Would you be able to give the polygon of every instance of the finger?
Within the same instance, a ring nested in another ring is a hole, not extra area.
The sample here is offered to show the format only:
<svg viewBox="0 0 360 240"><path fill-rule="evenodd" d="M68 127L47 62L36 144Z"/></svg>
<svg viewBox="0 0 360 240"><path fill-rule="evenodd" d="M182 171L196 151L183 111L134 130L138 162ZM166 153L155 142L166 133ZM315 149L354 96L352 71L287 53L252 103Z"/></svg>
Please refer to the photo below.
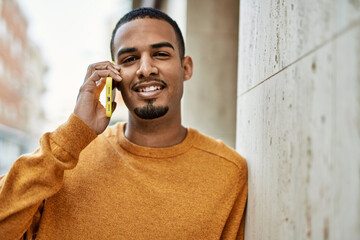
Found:
<svg viewBox="0 0 360 240"><path fill-rule="evenodd" d="M121 82L122 78L119 73L115 72L114 73L119 77L114 79L116 82ZM95 82L97 83L95 84L99 85L102 80L101 79Z"/></svg>
<svg viewBox="0 0 360 240"><path fill-rule="evenodd" d="M120 76L116 74L109 70L97 70L84 82L80 89L79 94L79 95L82 93L87 92L95 94L95 98L97 98L99 94L100 94L106 83L105 77L112 77L113 79L117 79L117 81L121 81L122 80Z"/></svg>
<svg viewBox="0 0 360 240"><path fill-rule="evenodd" d="M90 64L87 69L86 75L85 76L84 81L85 83L87 79L92 75L95 70L95 66L96 62L95 64Z"/></svg>
<svg viewBox="0 0 360 240"><path fill-rule="evenodd" d="M105 62L100 62L89 65L87 71L84 81L85 82L95 71L100 70L110 70L119 75L120 74L120 70L119 66L116 66L112 63L108 61L103 61Z"/></svg>
<svg viewBox="0 0 360 240"><path fill-rule="evenodd" d="M98 70L103 70L107 69L110 70L110 69L114 70L114 72L119 74L121 69L120 65L117 65L113 62L105 61L106 62L101 62L95 65L95 69Z"/></svg>
<svg viewBox="0 0 360 240"><path fill-rule="evenodd" d="M95 66L95 70L111 70L118 74L120 74L120 69L119 67L115 67L115 65L109 62L105 62L107 63L100 64Z"/></svg>
<svg viewBox="0 0 360 240"><path fill-rule="evenodd" d="M98 70L94 72L93 73L87 80L87 82L91 83L95 83L99 81L101 78L112 77L114 80L121 81L122 79L119 75L110 70Z"/></svg>
<svg viewBox="0 0 360 240"><path fill-rule="evenodd" d="M121 66L114 63L113 62L113 67L119 71L121 70Z"/></svg>

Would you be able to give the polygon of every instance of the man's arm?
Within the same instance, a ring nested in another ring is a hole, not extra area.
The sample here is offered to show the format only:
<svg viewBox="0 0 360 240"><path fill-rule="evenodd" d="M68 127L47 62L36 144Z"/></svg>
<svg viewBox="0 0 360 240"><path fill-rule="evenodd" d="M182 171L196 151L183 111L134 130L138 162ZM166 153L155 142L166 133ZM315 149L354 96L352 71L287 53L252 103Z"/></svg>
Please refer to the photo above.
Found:
<svg viewBox="0 0 360 240"><path fill-rule="evenodd" d="M60 127L52 133L47 133L43 135L40 141L40 148L32 154L24 155L17 159L7 174L0 181L0 235L6 239L19 239L29 227L33 218L42 202L53 195L61 188L63 179L64 171L75 167L80 153L97 135L85 124L73 114L67 123Z"/></svg>
<svg viewBox="0 0 360 240"><path fill-rule="evenodd" d="M98 100L105 83L104 78L110 76L116 81L121 81L119 74L119 67L109 62L101 62L90 66L86 75L84 83L79 92L76 105L74 112L66 123L53 132L44 134L40 140L40 148L33 153L24 155L17 159L8 173L0 178L0 236L5 239L20 239L30 226L37 227L32 225L34 219L39 219L39 208L45 199L50 197L60 190L62 186L64 171L74 168L76 166L80 153L96 136L104 131L110 120L105 114L105 109Z"/></svg>

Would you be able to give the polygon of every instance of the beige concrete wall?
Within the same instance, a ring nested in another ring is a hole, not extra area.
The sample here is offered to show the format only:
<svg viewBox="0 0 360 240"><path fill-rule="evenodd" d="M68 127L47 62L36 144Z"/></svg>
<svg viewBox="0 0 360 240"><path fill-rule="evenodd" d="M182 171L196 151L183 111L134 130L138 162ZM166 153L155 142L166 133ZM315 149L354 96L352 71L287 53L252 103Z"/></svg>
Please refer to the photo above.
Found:
<svg viewBox="0 0 360 240"><path fill-rule="evenodd" d="M226 0L222 1L210 0L187 1L187 11L186 54L191 56L194 61L194 73L192 79L185 83L183 103L183 121L186 126L190 126L196 128L202 132L218 139L221 139L230 146L235 147L236 124L236 102L237 70L238 34L238 24L239 0Z"/></svg>
<svg viewBox="0 0 360 240"><path fill-rule="evenodd" d="M248 160L249 174L249 193L246 223L246 240L265 239L271 240L308 239L360 239L360 0L298 1L292 0L258 1L240 1L240 21L237 138L236 149Z"/></svg>

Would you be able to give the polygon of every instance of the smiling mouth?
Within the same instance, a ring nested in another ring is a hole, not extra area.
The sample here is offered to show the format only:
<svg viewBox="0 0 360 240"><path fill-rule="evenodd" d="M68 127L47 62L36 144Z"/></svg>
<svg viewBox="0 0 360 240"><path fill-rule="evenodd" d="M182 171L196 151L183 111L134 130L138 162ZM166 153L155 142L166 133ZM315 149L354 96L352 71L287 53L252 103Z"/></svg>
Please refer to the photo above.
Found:
<svg viewBox="0 0 360 240"><path fill-rule="evenodd" d="M157 79L153 79L151 80L143 80L138 82L133 85L131 89L134 91L144 93L148 92L152 92L164 89L167 85L163 80Z"/></svg>
<svg viewBox="0 0 360 240"><path fill-rule="evenodd" d="M135 89L135 91L140 92L150 92L160 90L164 88L165 87L159 86L152 86L154 85L142 88Z"/></svg>

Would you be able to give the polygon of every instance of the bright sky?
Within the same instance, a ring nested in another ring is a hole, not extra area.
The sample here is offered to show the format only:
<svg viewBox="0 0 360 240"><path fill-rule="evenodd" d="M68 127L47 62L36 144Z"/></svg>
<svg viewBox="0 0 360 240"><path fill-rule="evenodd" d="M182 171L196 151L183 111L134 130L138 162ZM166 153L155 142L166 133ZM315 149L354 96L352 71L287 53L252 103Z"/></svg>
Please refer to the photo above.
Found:
<svg viewBox="0 0 360 240"><path fill-rule="evenodd" d="M43 98L43 102L46 115L50 122L49 126L44 126L44 131L49 131L53 130L67 119L72 112L75 104L78 91L83 81L88 65L92 63L106 60L110 60L109 44L112 30L119 18L131 9L132 0L51 0L17 0L22 10L29 22L29 27L28 32L31 38L40 48L45 61L49 69L45 77L47 91Z"/></svg>

